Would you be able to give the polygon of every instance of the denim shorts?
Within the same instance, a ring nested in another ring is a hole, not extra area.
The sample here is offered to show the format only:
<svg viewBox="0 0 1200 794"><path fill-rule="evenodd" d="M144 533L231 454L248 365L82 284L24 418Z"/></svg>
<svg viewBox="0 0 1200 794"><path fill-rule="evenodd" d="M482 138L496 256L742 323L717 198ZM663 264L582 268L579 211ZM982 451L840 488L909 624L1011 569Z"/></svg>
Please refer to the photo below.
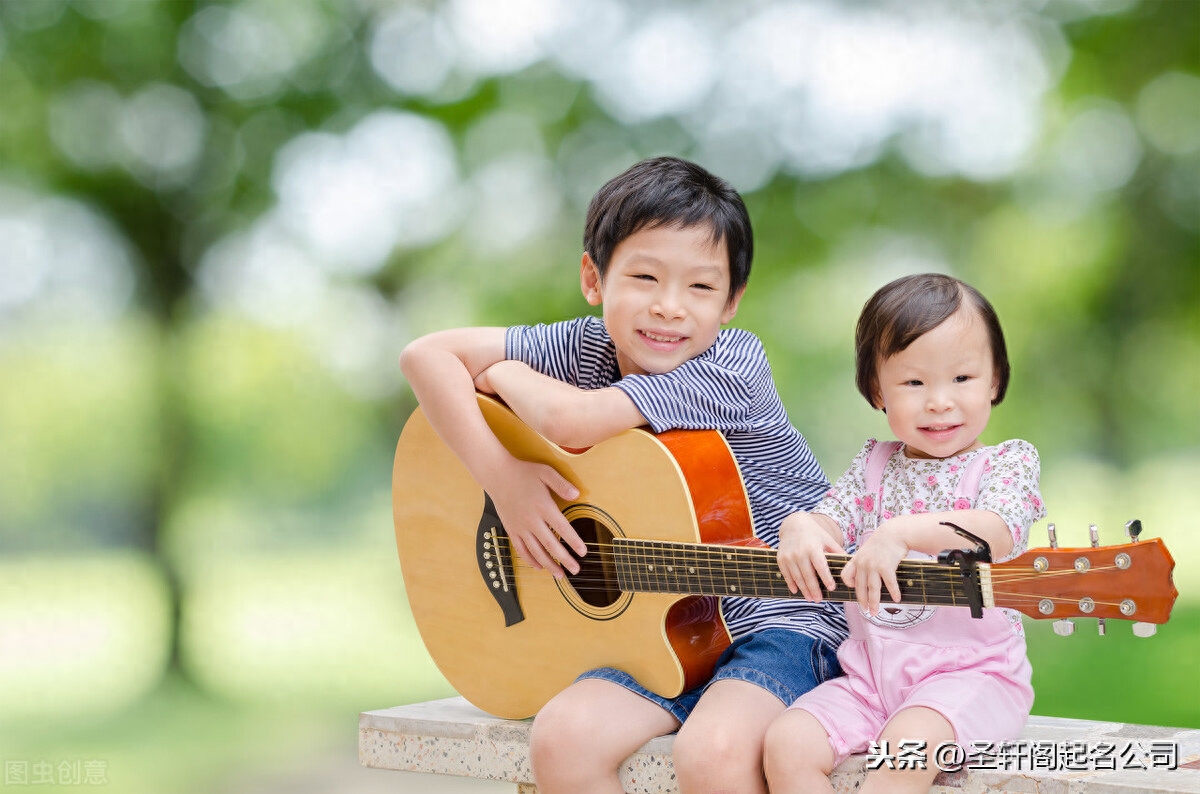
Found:
<svg viewBox="0 0 1200 794"><path fill-rule="evenodd" d="M583 673L577 680L592 678L610 681L638 694L661 706L682 723L693 710L708 686L718 680L740 680L759 686L774 695L786 706L824 680L841 675L835 648L826 642L795 631L783 629L766 629L742 637L734 641L718 659L712 677L704 683L673 698L665 698L644 688L629 674L613 668L599 668Z"/></svg>

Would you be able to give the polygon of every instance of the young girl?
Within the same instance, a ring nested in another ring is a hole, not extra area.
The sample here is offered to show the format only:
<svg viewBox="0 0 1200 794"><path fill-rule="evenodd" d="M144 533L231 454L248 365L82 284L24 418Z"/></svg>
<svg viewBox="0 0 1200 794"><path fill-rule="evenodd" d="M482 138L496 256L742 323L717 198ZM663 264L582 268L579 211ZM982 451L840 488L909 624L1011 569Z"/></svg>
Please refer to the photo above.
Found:
<svg viewBox="0 0 1200 794"><path fill-rule="evenodd" d="M858 598L845 606L851 634L837 654L846 677L828 681L802 696L770 726L766 741L765 769L771 793L834 791L827 777L838 763L878 742L881 755L905 758L905 747L923 752L924 763L883 763L869 773L860 794L927 791L938 771L936 747L953 742L970 753L973 743L1017 738L1032 706L1031 674L1019 614L998 608L984 609L980 620L961 607L901 606L897 567L904 558L929 559L944 550L977 546L943 523L951 522L988 543L995 562L1011 558L1026 550L1029 527L1045 514L1039 492L1039 457L1031 444L1017 439L986 447L978 439L1008 387L1009 367L1003 335L993 307L973 288L947 275L927 274L898 279L879 290L864 307L856 331L856 383L871 405L884 411L898 443L868 440L852 464L813 512L790 516L780 530L779 565L790 587L814 601L836 584L824 554L852 552L840 578Z"/></svg>

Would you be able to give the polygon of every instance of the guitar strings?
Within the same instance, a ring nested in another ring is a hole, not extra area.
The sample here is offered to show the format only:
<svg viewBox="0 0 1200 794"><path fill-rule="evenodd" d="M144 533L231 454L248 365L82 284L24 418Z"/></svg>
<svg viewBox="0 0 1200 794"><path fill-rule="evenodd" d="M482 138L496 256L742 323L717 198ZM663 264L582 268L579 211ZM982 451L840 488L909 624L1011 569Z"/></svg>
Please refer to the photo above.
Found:
<svg viewBox="0 0 1200 794"><path fill-rule="evenodd" d="M672 547L647 545L651 543L671 543L655 541L643 541L641 547L626 541L619 544L615 542L592 542L587 544L589 552L621 551L620 558L645 563L638 556L640 547L659 553L657 565L685 565L689 562L702 563L718 558L717 562L734 561L742 568L756 572L778 570L774 548L723 546L719 544ZM1006 583L1045 580L1059 577L1084 575L1072 568L1042 572L1021 568L1017 569L1005 568L1009 563L990 564L991 579L993 583L1002 582ZM924 573L945 576L954 579L960 575L958 567L930 560L906 560L901 563L901 570L912 573L914 568L919 568ZM830 571L836 574L840 572L851 559L850 555L829 555ZM1099 573L1118 569L1115 564L1094 566L1089 572ZM673 551L685 556L668 558L661 553ZM511 547L511 541L501 536L500 541ZM587 561L587 556L576 559Z"/></svg>
<svg viewBox="0 0 1200 794"><path fill-rule="evenodd" d="M779 573L772 548L719 546L714 548L699 545L679 546L670 541L642 541L636 544L622 543L588 542L589 553L639 546L655 552L675 551L692 555L684 560L656 558L655 566L687 566L688 561L697 566L715 560L719 562L735 561L741 563L738 571L752 575L768 574L767 587L776 586L777 598L801 598L786 589L786 582ZM919 588L931 600L950 597L955 601L958 593L951 588L961 581L959 569L941 563L909 560L902 563L907 569L898 574L910 589L905 595L914 596ZM1078 602L1076 597L1032 594L1002 589L996 585L1040 581L1081 574L1073 569L1045 572L993 568L991 568L992 595L1023 603L1037 603L1044 599L1063 604ZM620 591L617 577L608 575L590 576L584 573L593 566L587 566L578 574L568 574L567 578L573 588L582 592ZM686 572L633 570L626 573L633 579L648 578L652 572L661 583L667 575L678 583L680 576L713 585L718 578L727 583L729 579L723 571ZM850 556L830 555L830 572L836 577L849 561ZM824 597L847 596L853 591L842 583L831 591L821 585ZM745 595L750 591L760 598L758 586L745 587L740 582L736 594ZM538 570L518 556L514 568L518 570ZM1092 567L1091 572L1116 571L1117 565ZM1097 606L1119 607L1119 603L1096 599ZM911 579L915 573L923 577L919 587L913 585ZM511 542L502 536L500 540L511 554ZM648 582L646 592L654 592ZM624 557L637 557L632 551ZM654 546L655 542L672 545ZM626 558L626 563L638 562Z"/></svg>

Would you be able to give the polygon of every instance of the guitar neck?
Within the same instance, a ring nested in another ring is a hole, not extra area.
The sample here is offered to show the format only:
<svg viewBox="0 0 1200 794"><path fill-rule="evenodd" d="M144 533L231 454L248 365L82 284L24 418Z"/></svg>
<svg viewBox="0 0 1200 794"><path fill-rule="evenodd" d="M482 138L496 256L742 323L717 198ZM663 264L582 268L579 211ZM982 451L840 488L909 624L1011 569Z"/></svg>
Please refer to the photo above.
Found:
<svg viewBox="0 0 1200 794"><path fill-rule="evenodd" d="M790 592L778 567L775 549L767 548L613 538L613 554L618 584L622 591L690 595L801 599L801 594ZM901 589L901 604L969 606L967 586L956 567L929 561L906 560L900 563L896 573ZM978 564L979 582L985 607L994 606L991 589L990 569L987 564ZM831 592L822 587L822 598L836 602L855 601L855 592L843 584ZM849 555L826 555L831 571L837 580L850 559Z"/></svg>

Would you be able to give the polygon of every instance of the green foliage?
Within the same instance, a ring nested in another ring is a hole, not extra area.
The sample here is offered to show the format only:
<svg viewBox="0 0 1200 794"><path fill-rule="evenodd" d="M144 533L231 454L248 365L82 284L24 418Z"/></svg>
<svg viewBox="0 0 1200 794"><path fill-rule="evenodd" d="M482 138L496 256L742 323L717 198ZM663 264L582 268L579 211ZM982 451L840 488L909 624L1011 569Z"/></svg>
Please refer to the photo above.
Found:
<svg viewBox="0 0 1200 794"><path fill-rule="evenodd" d="M104 752L117 768L167 758L128 791L217 786L204 770L242 762L239 747L291 726L236 705L309 697L313 703L366 709L445 692L405 616L387 511L391 448L415 401L395 370L396 355L411 337L448 327L546 322L594 311L578 295L581 224L592 191L640 156L677 153L741 178L757 236L753 276L735 323L763 338L784 403L832 478L868 438L888 429L853 388L852 328L862 302L887 279L919 269L950 270L976 285L996 304L1007 333L1015 378L984 439L1027 438L1041 450L1049 519L1077 529L1094 520L1108 533L1135 514L1175 552L1182 606L1156 639L1048 637L1040 623L1029 631L1039 713L1200 726L1176 660L1194 653L1200 558L1189 479L1200 465L1200 312L1200 3L1166 0L1121 4L1050 2L985 4L950 23L993 26L941 72L978 80L973 57L995 38L1024 37L990 79L1046 86L1029 107L1029 145L1007 171L973 175L940 162L931 85L907 86L882 139L823 169L786 159L785 148L841 144L840 136L808 140L788 126L822 111L811 83L757 106L758 82L718 83L684 110L635 114L620 99L688 77L683 55L634 58L626 46L663 9L624 4L630 29L611 39L599 17L529 63L499 64L460 17L478 4L253 0L193 3L164 0L11 0L0 7L0 553L40 561L134 547L156 583L144 609L176 619L159 640L174 645L165 686L122 718L57 742L62 724L0 735L6 751ZM712 52L718 77L757 57L784 83L813 77L787 59L843 81L833 104L851 122L879 109L870 103L908 78L877 74L883 55L858 51L849 63L807 63L795 52ZM721 4L698 4L686 14L731 40L740 23ZM396 132L417 119L452 151L445 163ZM660 74L613 88L612 75L656 59L673 62ZM387 51L387 24L433 22ZM89 210L100 220L65 223L45 207ZM150 642L137 669L160 669L164 649ZM379 61L415 52L400 80ZM887 5L830 4L845 13L890 13ZM312 722L301 722L290 746L308 746ZM710 123L734 145L713 145ZM372 139L370 122L393 125Z"/></svg>

